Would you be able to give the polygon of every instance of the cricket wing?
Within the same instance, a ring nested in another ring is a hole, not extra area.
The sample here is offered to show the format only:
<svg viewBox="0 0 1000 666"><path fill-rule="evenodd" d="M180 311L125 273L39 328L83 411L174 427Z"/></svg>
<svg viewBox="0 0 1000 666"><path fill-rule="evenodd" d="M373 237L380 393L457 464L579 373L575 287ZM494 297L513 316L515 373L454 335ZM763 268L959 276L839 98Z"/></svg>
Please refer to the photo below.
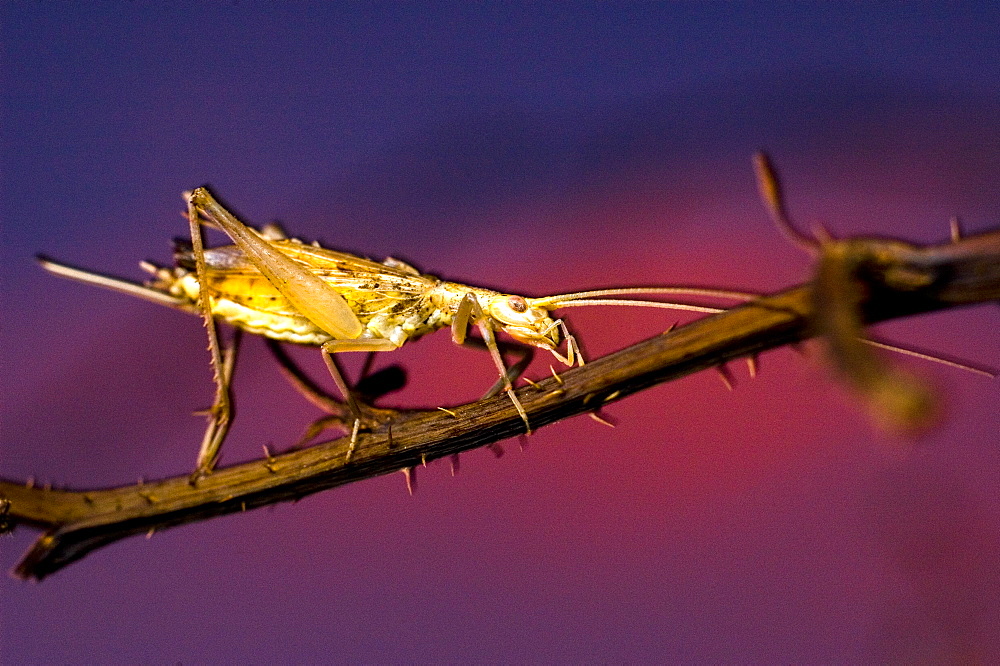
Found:
<svg viewBox="0 0 1000 666"><path fill-rule="evenodd" d="M277 241L269 241L252 229L243 224L216 202L205 188L199 188L192 193L190 201L193 207L219 226L235 243L253 264L282 295L304 316L325 332L338 339L355 339L363 332L363 326L344 298L313 272L291 258L277 248Z"/></svg>
<svg viewBox="0 0 1000 666"><path fill-rule="evenodd" d="M318 275L338 285L344 284L366 288L373 291L380 290L390 290L418 297L439 282L436 277L421 274L411 267L400 262L390 264L377 262L348 253L311 245L307 245L294 241L283 241L275 244L283 253L309 267Z"/></svg>
<svg viewBox="0 0 1000 666"><path fill-rule="evenodd" d="M344 298L356 316L365 324L374 316L390 311L402 318L422 307L425 296L439 281L435 278L337 251L289 240L272 242L275 248L318 277ZM245 306L281 315L297 315L297 310L265 277L237 246L224 246L206 250L207 283L212 292ZM180 246L176 257L178 264L193 269L193 260L188 246Z"/></svg>

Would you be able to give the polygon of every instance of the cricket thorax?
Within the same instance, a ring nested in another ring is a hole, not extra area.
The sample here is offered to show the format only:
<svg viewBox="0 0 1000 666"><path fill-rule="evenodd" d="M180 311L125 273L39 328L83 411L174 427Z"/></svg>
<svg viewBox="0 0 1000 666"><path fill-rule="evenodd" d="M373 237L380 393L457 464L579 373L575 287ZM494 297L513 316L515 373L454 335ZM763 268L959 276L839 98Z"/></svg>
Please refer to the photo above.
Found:
<svg viewBox="0 0 1000 666"><path fill-rule="evenodd" d="M552 319L548 310L533 305L532 300L516 295L506 294L482 288L475 288L455 283L442 282L438 288L439 293L436 297L442 303L441 307L448 312L449 324L463 298L470 293L474 295L485 318L489 321L492 328L505 332L517 341L544 349L551 350L558 346L560 333L557 322Z"/></svg>

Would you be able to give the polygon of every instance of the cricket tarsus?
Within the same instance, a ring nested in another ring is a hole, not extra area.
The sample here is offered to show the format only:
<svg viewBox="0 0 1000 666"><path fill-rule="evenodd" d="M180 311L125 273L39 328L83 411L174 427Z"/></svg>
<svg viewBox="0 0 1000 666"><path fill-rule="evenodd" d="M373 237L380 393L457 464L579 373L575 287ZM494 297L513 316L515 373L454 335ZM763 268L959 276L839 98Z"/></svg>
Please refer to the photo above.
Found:
<svg viewBox="0 0 1000 666"><path fill-rule="evenodd" d="M222 443L225 439L234 416L235 408L231 391L232 378L242 331L236 329L229 345L220 353L221 365L216 375L217 391L215 402L207 412L209 422L201 444L196 462L196 467L191 477L192 484L212 471L217 463Z"/></svg>

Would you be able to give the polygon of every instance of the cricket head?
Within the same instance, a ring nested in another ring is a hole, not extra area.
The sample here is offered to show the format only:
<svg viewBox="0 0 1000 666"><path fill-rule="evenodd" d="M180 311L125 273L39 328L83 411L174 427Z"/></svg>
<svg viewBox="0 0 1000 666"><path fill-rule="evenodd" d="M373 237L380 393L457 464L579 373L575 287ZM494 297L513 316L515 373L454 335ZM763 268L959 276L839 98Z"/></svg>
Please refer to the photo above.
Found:
<svg viewBox="0 0 1000 666"><path fill-rule="evenodd" d="M720 313L722 308L662 301L640 300L619 297L638 295L665 295L708 296L716 298L743 300L751 300L757 296L749 293L702 288L680 287L637 287L594 290L534 298L494 293L487 297L480 295L480 301L485 315L489 317L496 327L520 342L549 351L559 360L568 365L583 364L583 359L575 339L562 319L553 319L551 311L559 308L589 306L623 306L648 307L690 311L702 313ZM558 350L561 339L565 340L565 355Z"/></svg>
<svg viewBox="0 0 1000 666"><path fill-rule="evenodd" d="M486 309L489 316L498 324L499 328L517 341L554 352L559 344L561 321L552 319L548 310L532 303L533 299L527 299L521 296L499 294L490 299Z"/></svg>

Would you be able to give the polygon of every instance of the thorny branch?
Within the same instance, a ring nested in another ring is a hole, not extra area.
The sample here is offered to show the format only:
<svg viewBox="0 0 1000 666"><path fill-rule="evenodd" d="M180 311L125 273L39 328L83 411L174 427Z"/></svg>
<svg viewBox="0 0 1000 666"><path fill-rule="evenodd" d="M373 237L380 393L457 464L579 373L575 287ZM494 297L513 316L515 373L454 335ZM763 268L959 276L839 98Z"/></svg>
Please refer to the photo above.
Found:
<svg viewBox="0 0 1000 666"><path fill-rule="evenodd" d="M852 342L865 324L956 306L1000 300L1000 230L937 246L916 247L900 241L860 238L838 241L823 239L814 281L669 331L516 392L535 428L593 410L651 386L818 335L829 338L835 365L873 409L904 425L920 419L909 402L899 410L897 397L910 390L897 373ZM118 488L81 491L42 488L0 480L0 524L35 526L45 531L13 571L15 577L41 579L104 545L134 535L299 498L343 484L414 467L424 462L487 445L523 432L523 422L506 394L451 409L405 412L371 432L362 434L354 451L349 454L349 437L218 470L193 484L187 475Z"/></svg>

